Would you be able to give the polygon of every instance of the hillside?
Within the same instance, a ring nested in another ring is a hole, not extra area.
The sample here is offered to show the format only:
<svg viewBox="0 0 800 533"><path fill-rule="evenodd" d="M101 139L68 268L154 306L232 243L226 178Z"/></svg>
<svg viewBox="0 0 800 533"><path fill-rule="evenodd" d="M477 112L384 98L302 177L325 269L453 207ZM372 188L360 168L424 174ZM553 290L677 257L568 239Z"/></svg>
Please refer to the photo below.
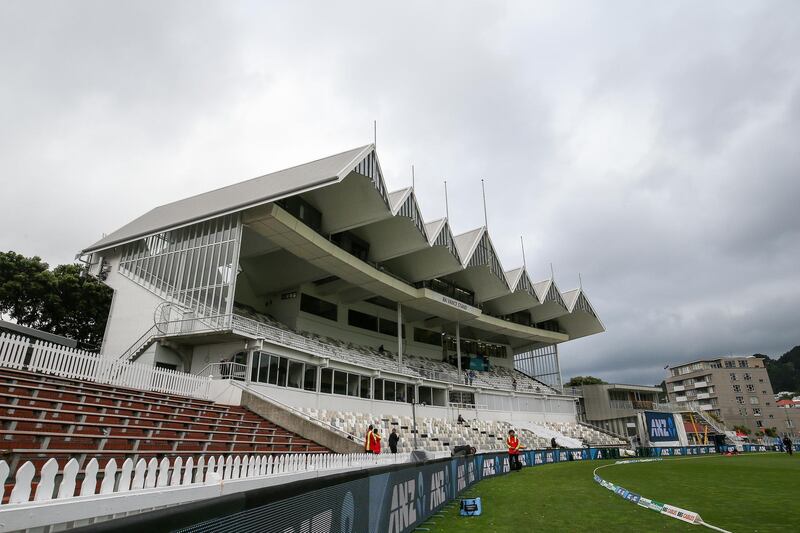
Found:
<svg viewBox="0 0 800 533"><path fill-rule="evenodd" d="M774 392L789 391L800 392L800 346L796 346L776 360L774 360L763 354L755 354L755 356L763 359L768 372Z"/></svg>

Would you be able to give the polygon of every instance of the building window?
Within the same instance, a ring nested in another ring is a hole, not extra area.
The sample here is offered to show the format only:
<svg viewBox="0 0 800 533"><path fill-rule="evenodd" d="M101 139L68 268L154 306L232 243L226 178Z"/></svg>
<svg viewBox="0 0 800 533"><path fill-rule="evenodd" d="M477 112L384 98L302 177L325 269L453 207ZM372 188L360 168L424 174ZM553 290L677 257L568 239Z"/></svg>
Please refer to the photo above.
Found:
<svg viewBox="0 0 800 533"><path fill-rule="evenodd" d="M306 294L301 294L301 302L300 307L301 311L334 321L337 321L337 305Z"/></svg>
<svg viewBox="0 0 800 533"><path fill-rule="evenodd" d="M755 416L761 416L761 409L759 408L754 408L752 409L754 417Z"/></svg>
<svg viewBox="0 0 800 533"><path fill-rule="evenodd" d="M753 396L754 397L750 397L750 404L753 405L757 405L759 404L759 400L757 397Z"/></svg>
<svg viewBox="0 0 800 533"><path fill-rule="evenodd" d="M733 381L737 381L737 378L735 373L730 373L730 380Z"/></svg>
<svg viewBox="0 0 800 533"><path fill-rule="evenodd" d="M741 360L738 362L738 366L741 368L747 368L748 366L748 361L746 360Z"/></svg>
<svg viewBox="0 0 800 533"><path fill-rule="evenodd" d="M725 368L735 368L735 362L733 361L725 361Z"/></svg>
<svg viewBox="0 0 800 533"><path fill-rule="evenodd" d="M792 420L788 419L787 418L786 423L787 428L793 428L794 426L794 424Z"/></svg>
<svg viewBox="0 0 800 533"><path fill-rule="evenodd" d="M745 401L744 402L744 397L740 396L737 396L736 398L736 402L739 404L744 405Z"/></svg>
<svg viewBox="0 0 800 533"><path fill-rule="evenodd" d="M442 337L441 333L436 332L419 328L414 328L414 341L422 343L429 344L437 346L441 346L442 342Z"/></svg>
<svg viewBox="0 0 800 533"><path fill-rule="evenodd" d="M763 422L761 420L757 420L759 421L756 421L756 426L760 428L763 427Z"/></svg>
<svg viewBox="0 0 800 533"><path fill-rule="evenodd" d="M744 417L747 416L747 409L745 408L739 408L739 415Z"/></svg>
<svg viewBox="0 0 800 533"><path fill-rule="evenodd" d="M348 312L348 324L355 327L372 331L378 331L378 317L364 313L351 309Z"/></svg>
<svg viewBox="0 0 800 533"><path fill-rule="evenodd" d="M745 381L749 381L753 378L752 377L749 373L745 373L743 377Z"/></svg>
<svg viewBox="0 0 800 533"><path fill-rule="evenodd" d="M741 388L740 385L732 385L732 388L734 392L741 392Z"/></svg>
<svg viewBox="0 0 800 533"><path fill-rule="evenodd" d="M285 387L298 388L316 392L316 380L317 366L264 352L256 352L253 357L253 362L251 376L252 381Z"/></svg>
<svg viewBox="0 0 800 533"><path fill-rule="evenodd" d="M750 392L755 392L755 386L751 384L747 384L746 387L747 391Z"/></svg>

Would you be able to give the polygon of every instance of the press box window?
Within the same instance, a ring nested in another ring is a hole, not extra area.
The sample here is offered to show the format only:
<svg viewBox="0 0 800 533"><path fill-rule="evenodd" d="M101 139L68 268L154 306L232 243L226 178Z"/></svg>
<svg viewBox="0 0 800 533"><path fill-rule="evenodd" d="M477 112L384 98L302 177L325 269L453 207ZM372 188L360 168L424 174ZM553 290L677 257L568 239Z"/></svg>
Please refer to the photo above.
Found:
<svg viewBox="0 0 800 533"><path fill-rule="evenodd" d="M300 307L301 311L334 321L337 321L337 305L306 294L302 294Z"/></svg>

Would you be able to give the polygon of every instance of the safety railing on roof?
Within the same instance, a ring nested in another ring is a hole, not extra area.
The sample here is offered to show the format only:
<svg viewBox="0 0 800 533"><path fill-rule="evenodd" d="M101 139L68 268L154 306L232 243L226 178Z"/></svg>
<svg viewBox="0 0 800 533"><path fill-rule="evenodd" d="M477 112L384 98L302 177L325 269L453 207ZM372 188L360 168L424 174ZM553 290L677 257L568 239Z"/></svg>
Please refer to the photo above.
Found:
<svg viewBox="0 0 800 533"><path fill-rule="evenodd" d="M48 374L71 379L85 380L108 385L207 399L209 394L210 382L209 378L152 366L110 359L94 353L40 341L31 344L27 338L0 333L0 366L15 369Z"/></svg>

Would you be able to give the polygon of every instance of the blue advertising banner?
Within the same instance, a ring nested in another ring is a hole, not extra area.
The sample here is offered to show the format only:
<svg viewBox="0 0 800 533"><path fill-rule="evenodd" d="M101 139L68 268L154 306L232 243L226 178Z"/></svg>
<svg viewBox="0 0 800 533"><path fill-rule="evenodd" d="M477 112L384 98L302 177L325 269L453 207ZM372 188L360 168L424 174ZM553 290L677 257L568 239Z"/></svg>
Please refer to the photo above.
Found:
<svg viewBox="0 0 800 533"><path fill-rule="evenodd" d="M645 411L645 416L648 434L648 438L650 442L674 442L679 440L678 431L674 421L674 416L670 413L666 413Z"/></svg>

